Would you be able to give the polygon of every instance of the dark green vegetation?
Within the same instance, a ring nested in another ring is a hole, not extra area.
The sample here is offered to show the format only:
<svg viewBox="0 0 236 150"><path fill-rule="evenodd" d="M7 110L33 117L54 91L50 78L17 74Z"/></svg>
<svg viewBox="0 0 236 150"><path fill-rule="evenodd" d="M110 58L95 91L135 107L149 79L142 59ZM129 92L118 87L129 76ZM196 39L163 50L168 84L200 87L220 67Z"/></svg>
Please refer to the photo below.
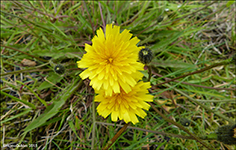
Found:
<svg viewBox="0 0 236 150"><path fill-rule="evenodd" d="M123 125L123 120L116 123L111 122L109 117L105 119L97 115L93 100L94 93L87 80L82 81L78 75L82 70L76 67L76 63L83 56L85 43L90 43L98 28L110 23L118 25L123 29L127 29L141 40L138 46L145 46L152 50L154 57L150 65L152 69L151 88L150 90L155 97L147 117L134 126L131 124L112 146L112 149L183 149L190 148L194 150L207 148L216 149L236 149L235 145L227 145L217 141L217 137L210 138L206 136L216 131L221 126L235 123L236 110L235 61L231 60L235 53L236 42L235 27L235 2L195 2L161 1L157 2L151 1L116 1L104 2L88 1L84 2L80 1L18 1L12 2L2 1L1 6L1 117L1 145L6 144L14 145L21 144L34 149L36 143L38 148L54 149L87 149L96 148L101 150ZM65 74L57 74L55 68L58 63L65 67ZM149 76L145 70L145 82Z"/></svg>

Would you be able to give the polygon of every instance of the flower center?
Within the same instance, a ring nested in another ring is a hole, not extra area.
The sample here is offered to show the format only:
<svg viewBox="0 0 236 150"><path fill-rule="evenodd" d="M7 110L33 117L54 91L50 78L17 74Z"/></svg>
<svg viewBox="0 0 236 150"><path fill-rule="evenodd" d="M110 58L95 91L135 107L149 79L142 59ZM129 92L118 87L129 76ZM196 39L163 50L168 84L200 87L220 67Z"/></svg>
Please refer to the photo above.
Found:
<svg viewBox="0 0 236 150"><path fill-rule="evenodd" d="M108 58L107 61L108 64L112 64L114 59L112 58Z"/></svg>
<svg viewBox="0 0 236 150"><path fill-rule="evenodd" d="M148 55L148 51L144 51L146 50L142 51L143 55Z"/></svg>

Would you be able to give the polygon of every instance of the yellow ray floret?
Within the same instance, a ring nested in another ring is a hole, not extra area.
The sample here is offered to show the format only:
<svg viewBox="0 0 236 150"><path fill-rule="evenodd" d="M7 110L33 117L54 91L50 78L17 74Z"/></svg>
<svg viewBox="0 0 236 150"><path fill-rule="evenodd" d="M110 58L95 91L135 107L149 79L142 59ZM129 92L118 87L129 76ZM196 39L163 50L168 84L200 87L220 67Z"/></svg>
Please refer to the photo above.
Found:
<svg viewBox="0 0 236 150"><path fill-rule="evenodd" d="M107 24L105 34L101 28L97 31L97 35L92 39L92 45L85 44L85 50L87 53L83 55L83 58L77 62L79 68L86 68L86 70L81 73L80 76L83 79L88 78L91 80L90 85L96 90L105 90L105 96L111 96L113 92L119 94L122 88L126 93L131 91L131 88L137 83L137 79L141 79L143 75L138 71L143 70L144 64L137 62L138 58L138 53L141 48L136 46L139 41L138 37L131 38L132 34L126 29L120 33L120 26L112 26L112 24Z"/></svg>
<svg viewBox="0 0 236 150"><path fill-rule="evenodd" d="M105 92L103 91L99 91L99 93L95 98L95 102L100 102L100 103L97 108L97 112L102 116L106 118L107 116L111 114L111 117L112 121L117 121L119 117L120 120L124 120L126 123L131 122L135 125L138 121L139 123L137 116L139 116L143 119L146 115L145 111L142 109L148 110L150 106L147 102L152 102L153 100L153 96L149 94L147 89L151 87L149 82L145 83L143 81L139 81L134 87L132 87L131 91L127 93L122 90L121 91L120 93L114 94L113 92L112 96L105 96Z"/></svg>

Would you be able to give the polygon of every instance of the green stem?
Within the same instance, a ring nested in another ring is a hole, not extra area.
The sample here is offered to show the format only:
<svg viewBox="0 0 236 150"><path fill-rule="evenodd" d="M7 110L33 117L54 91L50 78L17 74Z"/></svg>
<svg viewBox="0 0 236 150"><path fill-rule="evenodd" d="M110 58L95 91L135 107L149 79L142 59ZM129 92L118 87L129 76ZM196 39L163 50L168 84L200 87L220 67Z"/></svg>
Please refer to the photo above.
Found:
<svg viewBox="0 0 236 150"><path fill-rule="evenodd" d="M149 77L148 76L148 81L149 83L152 75L152 73L151 66L147 65L148 69Z"/></svg>
<svg viewBox="0 0 236 150"><path fill-rule="evenodd" d="M120 136L127 128L130 124L131 123L126 123L116 134L113 138L109 141L108 142L105 146L105 147L102 148L102 150L106 150L109 149L118 138L119 136L120 138Z"/></svg>
<svg viewBox="0 0 236 150"><path fill-rule="evenodd" d="M94 149L95 137L95 129L96 125L95 112L95 103L93 99L92 106L92 114L93 122L92 135L92 143L91 148Z"/></svg>

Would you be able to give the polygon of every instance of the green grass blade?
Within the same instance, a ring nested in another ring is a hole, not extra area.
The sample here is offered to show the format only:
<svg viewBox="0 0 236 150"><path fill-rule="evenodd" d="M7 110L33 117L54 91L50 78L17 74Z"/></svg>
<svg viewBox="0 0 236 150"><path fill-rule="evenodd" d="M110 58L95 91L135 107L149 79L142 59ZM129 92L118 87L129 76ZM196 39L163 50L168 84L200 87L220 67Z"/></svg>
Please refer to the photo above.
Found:
<svg viewBox="0 0 236 150"><path fill-rule="evenodd" d="M65 89L63 95L57 99L53 100L53 104L49 105L46 109L45 112L32 122L24 129L24 134L25 134L30 131L41 126L42 125L49 119L56 115L59 111L62 106L66 101L77 89L79 87L82 85L82 80L78 79L80 78L76 78L72 85ZM79 80L81 81L79 82L78 82Z"/></svg>
<svg viewBox="0 0 236 150"><path fill-rule="evenodd" d="M0 122L2 123L2 124L6 122L10 121L14 119L22 116L30 112L32 109L26 109L25 111L18 114L10 118L6 119Z"/></svg>
<svg viewBox="0 0 236 150"><path fill-rule="evenodd" d="M32 108L32 109L36 109L35 105L34 105L31 103L17 98L13 96L2 91L0 91L1 93L2 94L9 97L14 100L22 103Z"/></svg>

